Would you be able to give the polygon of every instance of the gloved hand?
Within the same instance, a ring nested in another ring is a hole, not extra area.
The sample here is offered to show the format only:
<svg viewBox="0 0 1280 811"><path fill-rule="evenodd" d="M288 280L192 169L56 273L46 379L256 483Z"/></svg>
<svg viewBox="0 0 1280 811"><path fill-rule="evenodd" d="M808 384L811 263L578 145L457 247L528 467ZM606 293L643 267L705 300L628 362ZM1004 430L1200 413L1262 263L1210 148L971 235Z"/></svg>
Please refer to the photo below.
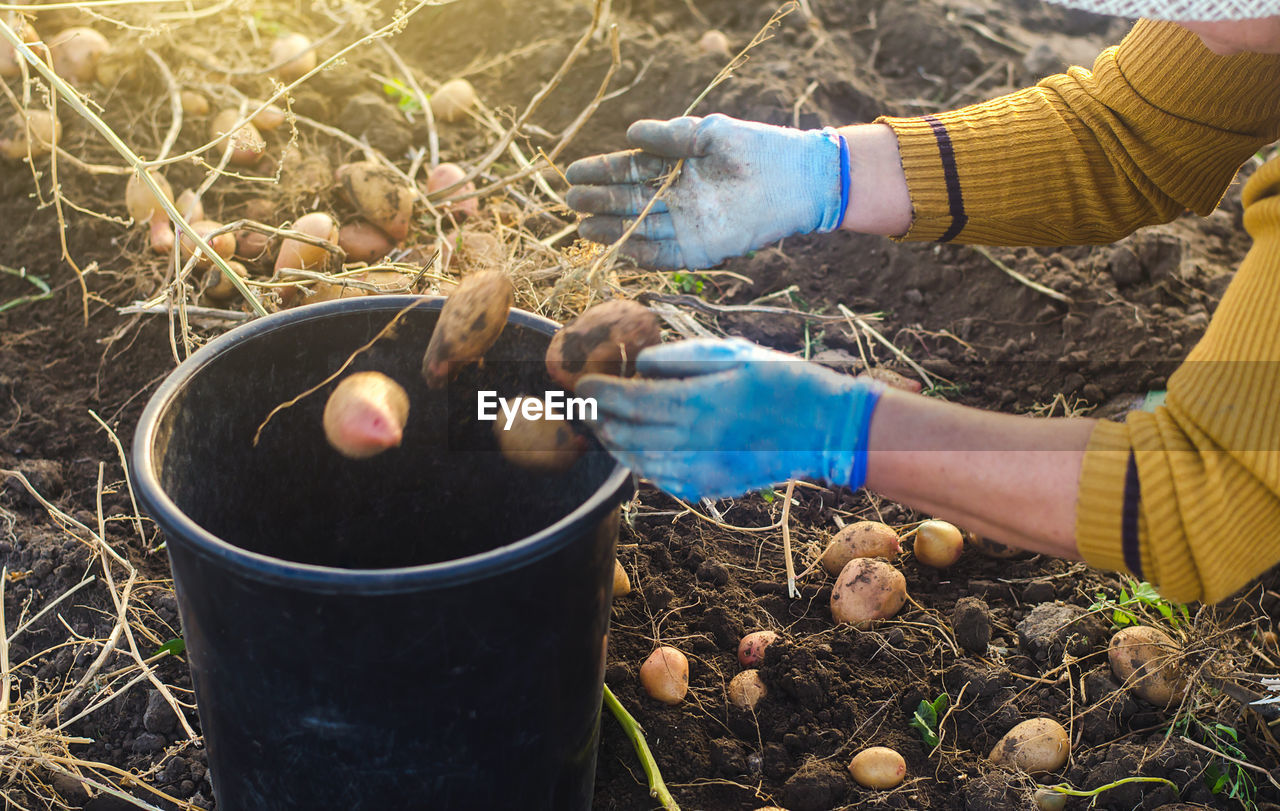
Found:
<svg viewBox="0 0 1280 811"><path fill-rule="evenodd" d="M578 228L584 238L606 243L615 242L640 213L678 159L685 159L679 178L656 203L620 252L645 266L664 268L707 268L792 234L835 230L841 223L848 204L849 172L848 146L833 129L805 131L738 120L719 114L704 117L636 121L627 131L627 140L638 149L595 156L573 162L565 173L572 186L565 200L574 209L589 216Z"/></svg>
<svg viewBox="0 0 1280 811"><path fill-rule="evenodd" d="M696 339L647 348L636 357L637 372L648 379L627 379L598 375L583 376L575 389L575 396L596 398L599 418L591 425L602 442L620 462L679 498L691 499L735 496L796 477L818 478L857 489L865 482L868 433L872 413L884 385L840 374L824 367L738 339Z"/></svg>

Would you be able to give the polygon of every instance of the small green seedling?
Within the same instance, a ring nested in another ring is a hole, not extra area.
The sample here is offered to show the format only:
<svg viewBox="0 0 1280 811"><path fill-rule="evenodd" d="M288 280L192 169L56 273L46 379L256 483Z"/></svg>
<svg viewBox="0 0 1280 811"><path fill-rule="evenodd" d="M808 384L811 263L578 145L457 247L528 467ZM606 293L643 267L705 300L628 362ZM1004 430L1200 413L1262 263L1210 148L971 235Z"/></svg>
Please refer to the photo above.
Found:
<svg viewBox="0 0 1280 811"><path fill-rule="evenodd" d="M388 78L383 82L382 87L384 94L394 101L401 112L408 113L420 110L421 106L417 98L410 88L398 79Z"/></svg>
<svg viewBox="0 0 1280 811"><path fill-rule="evenodd" d="M921 700L909 725L918 729L923 742L931 749L937 747L941 742L939 725L949 706L949 696L944 692L933 701Z"/></svg>
<svg viewBox="0 0 1280 811"><path fill-rule="evenodd" d="M1100 592L1089 610L1097 612L1110 611L1113 626L1119 628L1147 623L1153 610L1174 628L1179 628L1184 623L1189 625L1191 621L1186 605L1174 603L1164 599L1150 583L1129 580L1127 589L1122 587L1118 598L1114 600Z"/></svg>
<svg viewBox="0 0 1280 811"><path fill-rule="evenodd" d="M185 651L185 642L182 638L178 637L169 640L155 650L152 657L167 653L173 656L182 655Z"/></svg>
<svg viewBox="0 0 1280 811"><path fill-rule="evenodd" d="M1218 722L1207 724L1189 713L1177 718L1171 725L1171 730L1190 739L1199 738L1201 743L1216 751L1221 757L1210 762L1204 772L1205 783L1214 794L1238 801L1246 811L1255 811L1258 807L1256 800L1257 787L1253 777L1243 764L1248 764L1247 754L1239 746L1239 733L1235 728Z"/></svg>
<svg viewBox="0 0 1280 811"><path fill-rule="evenodd" d="M705 282L701 275L681 272L677 272L670 275L670 282L675 289L685 294L700 295L704 292Z"/></svg>

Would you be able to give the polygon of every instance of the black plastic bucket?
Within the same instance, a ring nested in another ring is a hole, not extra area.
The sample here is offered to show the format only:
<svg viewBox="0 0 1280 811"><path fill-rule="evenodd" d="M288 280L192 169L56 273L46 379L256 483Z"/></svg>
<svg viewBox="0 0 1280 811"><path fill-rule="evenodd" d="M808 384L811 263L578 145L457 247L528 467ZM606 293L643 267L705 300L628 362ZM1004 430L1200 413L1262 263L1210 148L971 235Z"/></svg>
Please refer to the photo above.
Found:
<svg viewBox="0 0 1280 811"><path fill-rule="evenodd" d="M540 362L556 323L517 310L483 366L466 369L445 394L425 388L417 369L443 300L384 295L318 304L254 320L213 341L174 370L151 399L141 419L133 447L133 474L139 500L165 533L219 810L590 808L599 730L606 637L620 504L632 493L632 477L599 449L562 475L528 473L506 463L495 449L490 423L479 423L467 403L478 387L504 395L539 394L553 387ZM250 440L272 408L317 384L415 300L396 328L357 358L348 371L381 370L407 387L412 406L402 445L369 460L348 461L328 447L320 425L329 386L270 419L256 448Z"/></svg>

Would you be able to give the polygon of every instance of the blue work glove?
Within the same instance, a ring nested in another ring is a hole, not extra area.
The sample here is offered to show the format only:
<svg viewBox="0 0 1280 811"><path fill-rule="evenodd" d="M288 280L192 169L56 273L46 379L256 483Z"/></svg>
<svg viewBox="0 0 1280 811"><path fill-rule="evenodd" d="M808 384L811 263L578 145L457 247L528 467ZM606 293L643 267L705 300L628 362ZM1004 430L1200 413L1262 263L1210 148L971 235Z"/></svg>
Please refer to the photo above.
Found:
<svg viewBox="0 0 1280 811"><path fill-rule="evenodd" d="M646 379L627 379L598 375L583 376L574 391L577 396L595 398L599 409L592 429L616 459L671 494L687 499L732 497L797 477L820 479L857 489L865 482L869 424L884 384L840 374L824 367L738 339L696 339L646 348L636 357L636 371Z"/></svg>
<svg viewBox="0 0 1280 811"><path fill-rule="evenodd" d="M566 195L568 205L587 216L579 225L581 236L602 243L614 243L635 220L678 159L685 159L679 178L655 204L620 252L644 266L660 268L707 268L790 235L838 229L848 204L849 164L847 143L832 129L806 131L737 120L720 114L704 117L636 121L627 131L627 140L638 149L585 158L571 164L565 173L572 186Z"/></svg>

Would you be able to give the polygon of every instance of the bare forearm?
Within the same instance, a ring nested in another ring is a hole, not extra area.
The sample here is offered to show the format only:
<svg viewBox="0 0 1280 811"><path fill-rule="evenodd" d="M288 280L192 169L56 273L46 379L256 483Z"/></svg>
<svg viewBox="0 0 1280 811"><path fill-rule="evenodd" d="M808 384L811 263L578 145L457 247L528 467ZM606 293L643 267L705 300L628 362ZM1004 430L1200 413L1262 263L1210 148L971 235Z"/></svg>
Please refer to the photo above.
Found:
<svg viewBox="0 0 1280 811"><path fill-rule="evenodd" d="M1079 470L1095 420L1056 418L1050 419L998 414L888 389L880 401L871 424L867 486L878 493L1001 542L1059 557L1079 558L1075 541L1075 517Z"/></svg>
<svg viewBox="0 0 1280 811"><path fill-rule="evenodd" d="M862 233L896 236L906 233L911 224L912 209L898 148L897 136L891 128L883 124L865 124L845 127L839 130L848 141L851 162L849 203L841 228Z"/></svg>

